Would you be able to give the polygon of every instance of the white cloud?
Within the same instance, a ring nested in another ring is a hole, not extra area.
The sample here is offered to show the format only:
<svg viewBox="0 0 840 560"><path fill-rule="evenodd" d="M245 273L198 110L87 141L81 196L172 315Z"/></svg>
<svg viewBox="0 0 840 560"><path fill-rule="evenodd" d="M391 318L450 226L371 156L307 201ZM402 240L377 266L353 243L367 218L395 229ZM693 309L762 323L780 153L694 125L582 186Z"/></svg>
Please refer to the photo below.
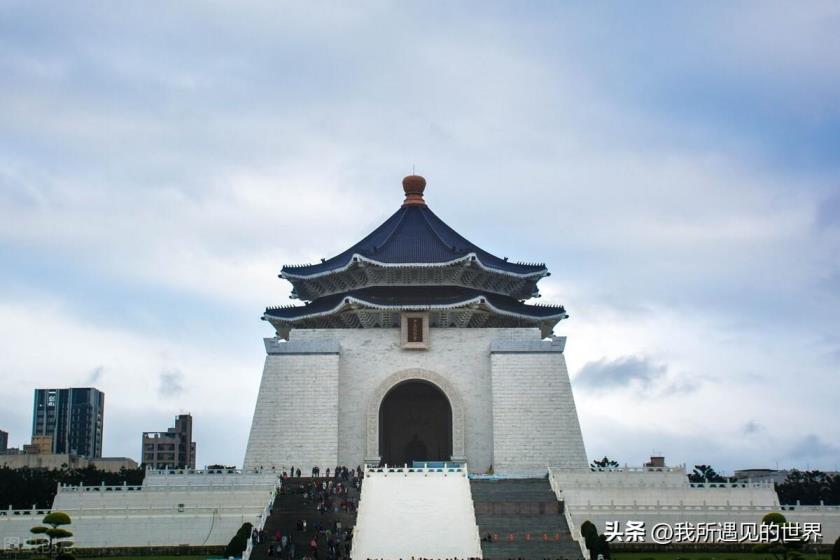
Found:
<svg viewBox="0 0 840 560"><path fill-rule="evenodd" d="M255 320L264 305L284 303L289 287L276 278L280 264L310 262L338 253L384 220L401 202L399 180L414 164L428 179L427 201L443 219L485 248L513 259L545 260L555 275L541 283L544 301L565 303L572 317L557 329L570 337L566 357L575 376L589 363L613 364L628 356L644 357L657 371L640 390L579 394L578 401L590 450L613 446L632 459L645 444L700 462L774 460L775 448L794 449L795 434L840 424L829 395L837 388L836 285L840 232L833 224L840 173L834 164L790 165L784 149L793 138L818 163L823 137L809 135L836 124L837 71L836 5L817 3L792 15L786 5L655 11L554 8L452 7L445 11L372 2L361 8L265 3L228 7L186 3L171 7L167 19L141 8L109 13L78 6L61 7L51 20L29 5L0 8L21 24L9 31L0 65L0 132L8 142L0 157L0 247L5 299L0 300L1 365L18 402L28 402L33 384L98 383L107 391L106 452L135 455L141 430L164 429L181 407L195 411L201 456L212 462L239 462L263 359L258 338L271 330ZM65 288L75 273L115 288L135 311L123 317L111 298ZM253 346L209 344L202 337L225 337L240 314L254 317ZM740 438L751 421L768 429L751 432L743 448L713 449L725 437ZM28 431L28 405L0 417L19 433ZM176 390L163 402L157 397L161 372L180 372L163 385ZM764 419L770 412L786 416L783 426ZM666 417L671 433L649 429ZM56 264L33 272L27 261ZM758 123L734 119L740 108ZM708 415L709 402L728 413ZM696 107L700 98L721 106ZM631 24L643 17L644 32Z"/></svg>
<svg viewBox="0 0 840 560"><path fill-rule="evenodd" d="M10 430L12 439L18 445L28 441L32 393L35 387L65 387L87 376L91 382L90 371L108 371L92 384L106 393L104 454L139 458L141 432L167 429L176 414L185 409L194 412L198 441L204 445L202 457L210 461L241 462L259 380L260 356L255 353L254 360L240 360L197 339L192 345L175 344L163 338L138 335L129 330L97 326L73 316L69 309L57 302L0 302L0 334L5 350L0 356L0 371L25 372L4 378L4 400L17 406L4 406L0 412L0 423L15 426L17 430ZM227 423L226 432L235 431L238 437L222 446L213 441L215 436L208 426ZM158 398L162 389L166 400Z"/></svg>

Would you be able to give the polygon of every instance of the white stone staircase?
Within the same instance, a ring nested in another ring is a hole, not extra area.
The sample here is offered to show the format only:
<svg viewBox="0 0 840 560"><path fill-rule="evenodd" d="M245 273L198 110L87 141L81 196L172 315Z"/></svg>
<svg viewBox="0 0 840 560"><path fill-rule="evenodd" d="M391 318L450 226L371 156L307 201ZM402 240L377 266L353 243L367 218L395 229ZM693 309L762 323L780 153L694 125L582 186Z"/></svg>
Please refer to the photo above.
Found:
<svg viewBox="0 0 840 560"><path fill-rule="evenodd" d="M416 557L433 558L481 558L481 550L466 465L436 468L389 467L366 469L350 558L356 560L375 558L386 560Z"/></svg>

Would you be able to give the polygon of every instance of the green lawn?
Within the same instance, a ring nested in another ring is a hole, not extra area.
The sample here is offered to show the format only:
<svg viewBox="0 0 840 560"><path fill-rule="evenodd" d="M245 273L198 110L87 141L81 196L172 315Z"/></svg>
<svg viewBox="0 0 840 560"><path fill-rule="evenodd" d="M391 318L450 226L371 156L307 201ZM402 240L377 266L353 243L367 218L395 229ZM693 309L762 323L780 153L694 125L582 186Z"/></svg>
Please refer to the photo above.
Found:
<svg viewBox="0 0 840 560"><path fill-rule="evenodd" d="M776 560L772 555L762 553L740 552L628 552L613 552L612 556L613 560L676 560L680 559L689 560ZM830 553L826 553L816 554L812 552L802 552L803 560L830 560Z"/></svg>

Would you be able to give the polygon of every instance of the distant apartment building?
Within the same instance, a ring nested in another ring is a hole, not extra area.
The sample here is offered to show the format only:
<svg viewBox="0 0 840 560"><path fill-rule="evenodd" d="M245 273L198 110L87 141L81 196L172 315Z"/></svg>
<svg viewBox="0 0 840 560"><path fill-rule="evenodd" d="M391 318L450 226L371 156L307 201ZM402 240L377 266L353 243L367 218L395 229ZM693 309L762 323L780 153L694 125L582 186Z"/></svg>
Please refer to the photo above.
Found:
<svg viewBox="0 0 840 560"><path fill-rule="evenodd" d="M175 426L170 428L165 432L143 432L141 461L146 467L155 469L172 468L195 468L196 460L196 443L192 441L192 418L190 414L183 414L176 417Z"/></svg>
<svg viewBox="0 0 840 560"><path fill-rule="evenodd" d="M23 452L26 454L37 454L44 455L53 453L53 437L49 435L33 435L30 444L23 444Z"/></svg>
<svg viewBox="0 0 840 560"><path fill-rule="evenodd" d="M766 482L771 482L775 484L782 484L786 479L790 471L766 468L754 468L748 469L735 470L732 477L737 481Z"/></svg>
<svg viewBox="0 0 840 560"><path fill-rule="evenodd" d="M0 429L0 454L5 453L8 448L8 433Z"/></svg>
<svg viewBox="0 0 840 560"><path fill-rule="evenodd" d="M89 458L98 458L102 456L102 440L104 424L104 393L94 388L66 388L64 389L36 389L35 394L33 414L32 444L38 446L41 453L47 451L46 446L47 438L51 438L48 452L55 454L73 454Z"/></svg>

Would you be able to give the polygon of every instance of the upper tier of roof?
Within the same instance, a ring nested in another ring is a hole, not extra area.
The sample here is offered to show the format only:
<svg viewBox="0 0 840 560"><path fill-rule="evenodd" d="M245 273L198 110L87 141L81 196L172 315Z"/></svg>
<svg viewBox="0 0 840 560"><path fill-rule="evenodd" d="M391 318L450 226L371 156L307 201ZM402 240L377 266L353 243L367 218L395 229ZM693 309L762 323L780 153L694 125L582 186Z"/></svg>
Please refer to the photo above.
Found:
<svg viewBox="0 0 840 560"><path fill-rule="evenodd" d="M450 227L425 205L422 195L425 180L417 176L409 176L403 182L406 193L406 199L402 207L366 237L340 254L313 265L283 266L281 273L282 277L290 280L311 278L344 270L350 267L354 261L367 261L386 266L432 266L448 264L464 260L474 260L485 269L508 275L539 278L547 274L546 266L541 263L520 263L497 257L473 244Z"/></svg>

